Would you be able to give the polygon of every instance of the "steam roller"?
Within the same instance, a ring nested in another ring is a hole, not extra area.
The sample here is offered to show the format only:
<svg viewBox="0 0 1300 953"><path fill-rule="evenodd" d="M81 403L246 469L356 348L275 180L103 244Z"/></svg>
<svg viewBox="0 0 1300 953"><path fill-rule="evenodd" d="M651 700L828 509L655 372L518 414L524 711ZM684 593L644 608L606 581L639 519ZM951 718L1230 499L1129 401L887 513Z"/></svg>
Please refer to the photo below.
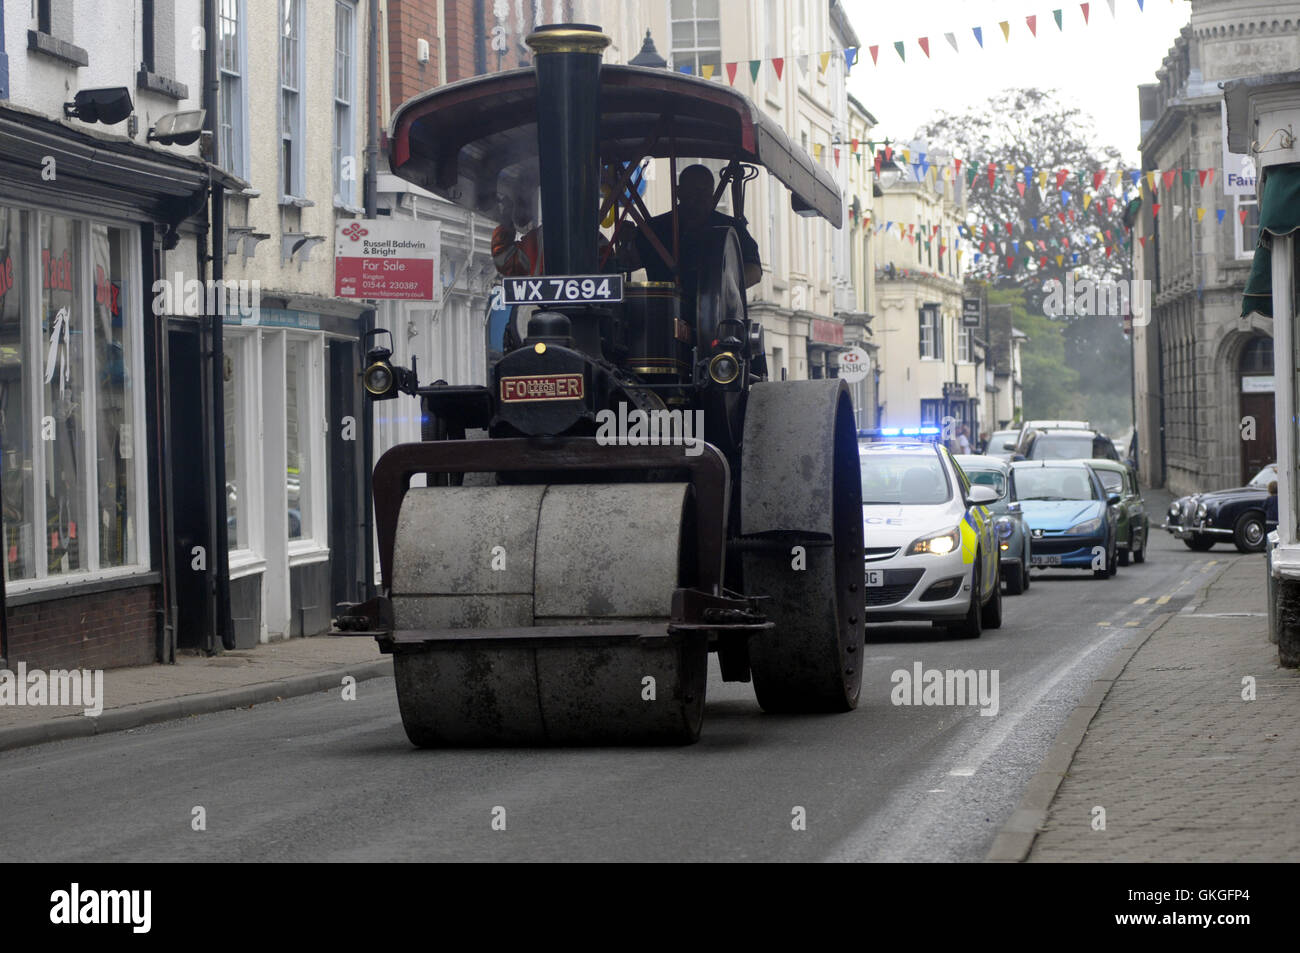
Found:
<svg viewBox="0 0 1300 953"><path fill-rule="evenodd" d="M395 445L380 457L372 477L381 585L371 600L338 607L336 634L372 636L393 659L400 715L408 738L417 746L676 744L695 742L703 724L711 651L724 681L753 681L758 703L768 713L844 712L858 704L863 644L863 540L856 432L849 386L840 380L769 381L762 325L748 315L745 268L734 224L713 228L693 244L699 257L682 262L679 223L672 216L670 242L655 230L634 178L646 158L706 157L723 165L715 203L729 186L736 224L743 223L744 187L762 166L790 191L793 208L840 225L842 201L830 177L743 96L726 87L656 68L602 65L606 37L594 26L563 23L531 34L534 66L440 87L399 107L388 137L393 172L484 215L522 207L539 192L544 254L532 273L505 275L485 320L486 384L419 383L416 367L400 366L375 331L362 384L375 402L407 395L421 401L421 441ZM674 282L635 282L628 252L640 236L665 260Z"/></svg>

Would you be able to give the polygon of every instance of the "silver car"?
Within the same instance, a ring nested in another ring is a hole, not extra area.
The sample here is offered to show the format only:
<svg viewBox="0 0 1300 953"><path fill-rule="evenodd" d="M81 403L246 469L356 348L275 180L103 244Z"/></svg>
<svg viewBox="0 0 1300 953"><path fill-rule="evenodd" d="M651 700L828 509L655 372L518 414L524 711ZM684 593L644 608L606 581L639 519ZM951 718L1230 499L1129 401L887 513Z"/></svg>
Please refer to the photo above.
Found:
<svg viewBox="0 0 1300 953"><path fill-rule="evenodd" d="M986 485L997 491L1000 497L989 508L994 518L994 528L1001 564L1001 574L1006 583L1008 594L1017 595L1023 593L1030 585L1030 568L1032 564L1030 536L1025 526L1020 505L1015 499L1014 484L1009 465L984 455L958 455L953 457L973 485Z"/></svg>
<svg viewBox="0 0 1300 953"><path fill-rule="evenodd" d="M865 551L867 622L929 621L963 637L978 637L983 629L1001 626L1001 592L998 549L989 505L999 499L995 489L971 484L945 448L930 442L860 443Z"/></svg>

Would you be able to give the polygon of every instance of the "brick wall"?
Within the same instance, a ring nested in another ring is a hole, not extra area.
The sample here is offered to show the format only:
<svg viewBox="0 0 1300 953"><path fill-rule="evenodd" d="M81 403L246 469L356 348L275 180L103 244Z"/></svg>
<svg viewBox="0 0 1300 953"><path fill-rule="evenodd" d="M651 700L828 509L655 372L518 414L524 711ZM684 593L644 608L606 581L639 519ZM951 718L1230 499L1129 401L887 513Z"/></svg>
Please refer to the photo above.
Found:
<svg viewBox="0 0 1300 953"><path fill-rule="evenodd" d="M8 615L8 664L11 669L19 662L25 662L29 668L60 669L78 668L101 669L150 664L156 661L157 607L157 586L148 586L10 607Z"/></svg>
<svg viewBox="0 0 1300 953"><path fill-rule="evenodd" d="M439 44L436 0L389 0L387 21L391 98L395 106L437 84L439 73ZM510 2L507 22L509 43L506 51L500 55L490 47L491 31L497 24L492 0L444 0L444 14L447 82L451 83L477 75L476 56L480 44L486 45L486 67L489 72L511 69L530 63L530 55L521 49L514 3ZM532 30L537 0L524 0L525 33ZM422 38L430 43L430 61L422 65L416 60L417 40ZM482 8L482 37L477 31L475 21L476 8ZM554 11L548 1L545 6L544 22L549 22ZM572 18L572 5L566 1L562 9L566 17Z"/></svg>
<svg viewBox="0 0 1300 953"><path fill-rule="evenodd" d="M397 105L437 84L439 72L439 52L437 32L437 6L435 0L389 0L387 23L391 97L393 104ZM430 48L429 63L420 64L417 59L417 40L422 38L428 41Z"/></svg>

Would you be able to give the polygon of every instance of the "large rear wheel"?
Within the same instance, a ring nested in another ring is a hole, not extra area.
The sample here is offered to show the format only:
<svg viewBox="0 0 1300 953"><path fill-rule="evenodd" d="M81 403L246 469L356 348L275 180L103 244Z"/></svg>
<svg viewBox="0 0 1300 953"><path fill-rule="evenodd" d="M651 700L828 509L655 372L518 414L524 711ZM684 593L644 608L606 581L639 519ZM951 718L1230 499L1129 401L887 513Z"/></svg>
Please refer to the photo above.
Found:
<svg viewBox="0 0 1300 953"><path fill-rule="evenodd" d="M748 595L768 597L762 607L776 629L749 640L750 667L758 703L768 712L841 712L856 708L861 684L865 605L860 468L852 406L847 384L837 380L756 383L750 390L745 416L740 480L743 578Z"/></svg>

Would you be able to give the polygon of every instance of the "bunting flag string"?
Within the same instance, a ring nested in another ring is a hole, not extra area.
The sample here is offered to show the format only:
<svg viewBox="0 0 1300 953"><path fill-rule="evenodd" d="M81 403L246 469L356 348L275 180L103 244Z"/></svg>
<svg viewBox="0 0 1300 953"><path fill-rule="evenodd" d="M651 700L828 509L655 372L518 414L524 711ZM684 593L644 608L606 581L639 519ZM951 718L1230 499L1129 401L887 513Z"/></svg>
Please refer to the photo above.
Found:
<svg viewBox="0 0 1300 953"><path fill-rule="evenodd" d="M820 74L825 74L836 56L843 60L845 71L850 71L858 62L859 46L814 52L790 51L786 55L747 60L752 81L757 84L762 63L771 62L778 82L782 82L784 61L793 58L798 63L801 75L806 75L810 67L809 56L816 55ZM724 63L721 71L715 66L701 65L699 74L708 79L725 74L730 84L734 85L739 65L745 60ZM936 33L917 37L916 41L927 61L932 60L931 37ZM1025 15L1025 21L1030 39L1038 39L1038 14ZM955 54L962 53L956 31L943 31L942 35ZM1059 7L1049 10L1059 32L1065 32L1064 9ZM906 64L906 40L894 40L892 44L902 63ZM1011 42L1011 20L1002 20L996 22L1006 42ZM880 43L867 45L873 66L879 67ZM983 26L971 26L971 32L979 48L984 49ZM1090 26L1090 3L1084 2L1079 4L1083 26ZM677 66L679 72L690 74L695 72L690 65ZM1138 0L1138 12L1144 12L1144 0ZM1114 17L1114 0L1107 0L1111 12Z"/></svg>

